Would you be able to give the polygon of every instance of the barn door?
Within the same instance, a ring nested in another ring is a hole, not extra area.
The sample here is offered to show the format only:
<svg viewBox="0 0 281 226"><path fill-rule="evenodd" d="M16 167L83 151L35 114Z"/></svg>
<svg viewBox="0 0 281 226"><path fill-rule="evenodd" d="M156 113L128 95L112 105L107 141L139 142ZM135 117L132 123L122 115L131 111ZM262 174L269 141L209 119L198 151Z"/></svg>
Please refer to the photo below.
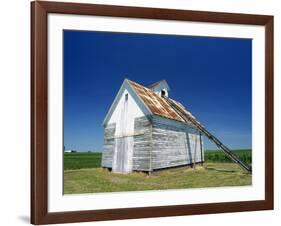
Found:
<svg viewBox="0 0 281 226"><path fill-rule="evenodd" d="M128 173L132 171L132 152L133 144L132 137L121 137L115 139L115 156L114 154L115 160L114 158L113 172L126 173Z"/></svg>
<svg viewBox="0 0 281 226"><path fill-rule="evenodd" d="M120 115L120 119L119 123L120 129L115 139L115 148L114 153L113 166L112 171L115 172L124 173L128 173L132 171L132 164L133 142L133 136L129 134L127 130L128 108L128 94L125 94L124 102L122 110Z"/></svg>

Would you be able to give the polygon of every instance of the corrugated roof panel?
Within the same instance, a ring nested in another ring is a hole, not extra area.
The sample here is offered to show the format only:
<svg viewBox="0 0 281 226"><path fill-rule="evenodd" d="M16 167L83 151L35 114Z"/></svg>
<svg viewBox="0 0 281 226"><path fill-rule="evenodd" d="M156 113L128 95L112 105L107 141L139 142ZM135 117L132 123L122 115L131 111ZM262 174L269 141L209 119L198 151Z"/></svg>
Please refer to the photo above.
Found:
<svg viewBox="0 0 281 226"><path fill-rule="evenodd" d="M174 120L180 121L181 122L185 122L185 121L174 109L171 105L166 99L161 97L156 94L151 90L135 82L128 80L129 84L133 87L136 92L141 98L143 101L153 114L167 118ZM180 109L180 110L194 119L199 123L191 113L180 103L174 100L172 100Z"/></svg>

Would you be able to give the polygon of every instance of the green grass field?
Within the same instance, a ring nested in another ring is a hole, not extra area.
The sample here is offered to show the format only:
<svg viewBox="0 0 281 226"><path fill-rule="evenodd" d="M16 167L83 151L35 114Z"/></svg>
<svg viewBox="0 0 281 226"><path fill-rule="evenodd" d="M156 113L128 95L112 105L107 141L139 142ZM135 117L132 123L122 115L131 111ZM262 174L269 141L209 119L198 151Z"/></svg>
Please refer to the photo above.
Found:
<svg viewBox="0 0 281 226"><path fill-rule="evenodd" d="M67 194L86 193L107 192L133 191L150 190L176 189L210 187L251 185L251 175L243 170L237 165L224 158L224 154L220 151L205 151L205 162L203 167L197 166L196 168L184 167L166 170L156 172L149 176L147 174L135 172L130 174L120 174L112 173L107 170L100 167L101 159L101 153L65 153L64 158L64 193ZM240 150L235 152L242 158L245 158L249 164L251 161L251 150Z"/></svg>
<svg viewBox="0 0 281 226"><path fill-rule="evenodd" d="M204 152L205 161L208 162L222 162L226 163L227 162L231 163L232 161L220 150L208 150ZM250 164L252 163L252 153L251 149L241 149L237 150L234 150L234 153L244 162Z"/></svg>
<svg viewBox="0 0 281 226"><path fill-rule="evenodd" d="M91 168L96 168L101 167L101 160L102 154L100 153L93 153L95 152L85 153L78 152L76 153L64 153L64 170L76 169Z"/></svg>

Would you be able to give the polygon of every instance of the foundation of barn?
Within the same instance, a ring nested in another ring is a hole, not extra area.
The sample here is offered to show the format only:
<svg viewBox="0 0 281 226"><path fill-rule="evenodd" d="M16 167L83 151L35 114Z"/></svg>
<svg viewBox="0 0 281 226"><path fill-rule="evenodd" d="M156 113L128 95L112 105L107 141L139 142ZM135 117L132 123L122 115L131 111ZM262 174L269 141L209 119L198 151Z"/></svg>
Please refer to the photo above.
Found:
<svg viewBox="0 0 281 226"><path fill-rule="evenodd" d="M166 171L179 169L190 168L194 168L198 166L204 166L204 162L198 162L194 164L190 164L175 166L173 166L165 168L155 169L151 171L145 171L135 170L131 172L137 172L135 173L139 172L144 173L148 175L151 175L156 174L160 172L164 172ZM104 167L102 168L109 171L107 172L112 172L112 168L108 168Z"/></svg>

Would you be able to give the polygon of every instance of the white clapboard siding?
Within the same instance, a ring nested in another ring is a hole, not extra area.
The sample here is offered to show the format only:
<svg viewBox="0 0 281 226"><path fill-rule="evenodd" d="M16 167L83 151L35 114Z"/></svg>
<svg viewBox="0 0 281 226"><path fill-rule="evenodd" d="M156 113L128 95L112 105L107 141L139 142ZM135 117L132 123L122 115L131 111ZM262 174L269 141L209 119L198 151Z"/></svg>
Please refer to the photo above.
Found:
<svg viewBox="0 0 281 226"><path fill-rule="evenodd" d="M178 123L173 120L166 119L158 117L153 117L152 120L152 169L159 169L178 166L185 165L190 165L194 163L203 162L201 151L200 136L198 132L194 128L182 123Z"/></svg>
<svg viewBox="0 0 281 226"><path fill-rule="evenodd" d="M103 156L103 167L113 168L113 172L118 172L127 173L132 171L150 171L179 166L190 165L204 161L204 153L201 149L203 146L203 142L198 131L192 127L185 124L158 117L149 117L143 116L134 119L134 135L122 138L113 136L115 129L115 124L110 124L105 129L105 142ZM128 145L132 145L130 149Z"/></svg>
<svg viewBox="0 0 281 226"><path fill-rule="evenodd" d="M114 139L116 124L114 123L113 123L106 125L106 127L104 129L104 142L102 156L102 164L101 162L102 167L108 168L112 168L112 164L113 156L115 145L115 139Z"/></svg>
<svg viewBox="0 0 281 226"><path fill-rule="evenodd" d="M135 133L141 135L134 136L134 142L133 163L133 170L138 171L151 171L151 162L152 142L151 130L152 126L151 123L146 116L144 116L135 119Z"/></svg>

